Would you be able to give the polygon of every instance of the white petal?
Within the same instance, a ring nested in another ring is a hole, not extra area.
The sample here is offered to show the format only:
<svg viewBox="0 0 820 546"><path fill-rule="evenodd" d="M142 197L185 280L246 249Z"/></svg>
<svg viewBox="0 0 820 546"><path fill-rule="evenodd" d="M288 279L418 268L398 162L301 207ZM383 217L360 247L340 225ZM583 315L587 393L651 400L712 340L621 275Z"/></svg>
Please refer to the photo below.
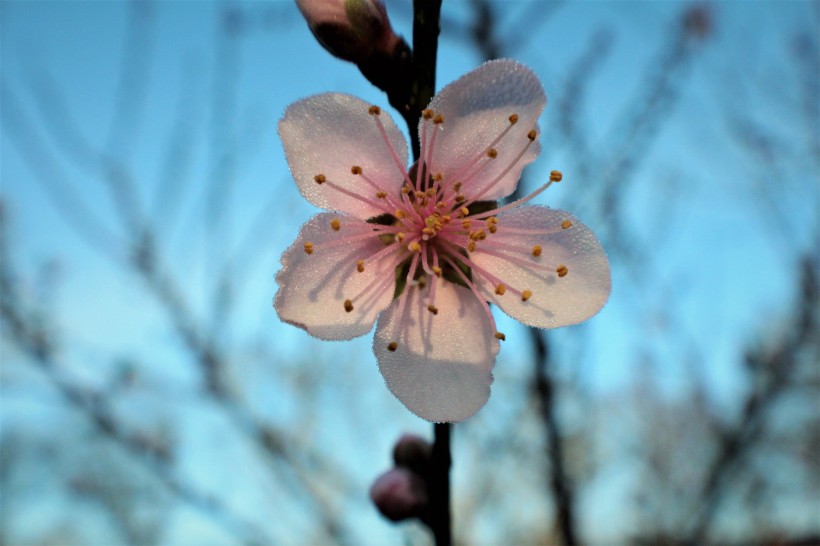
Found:
<svg viewBox="0 0 820 546"><path fill-rule="evenodd" d="M403 182L403 174L392 157L387 143L381 134L374 116L367 112L371 105L351 95L327 93L306 98L290 105L279 123L279 131L291 171L300 191L308 201L321 208L345 212L364 220L382 214L383 210L332 188L330 184L317 184L314 177L319 174L325 175L327 180L374 202L377 191L361 177L350 173L354 165L361 167L365 175L391 195L397 195ZM395 151L402 169L407 165L407 146L403 136L387 112L382 111L379 117L384 126L389 143Z"/></svg>
<svg viewBox="0 0 820 546"><path fill-rule="evenodd" d="M526 135L537 126L537 121L546 103L546 95L536 75L526 66L511 60L488 61L447 86L431 100L429 108L445 117L436 137L432 172L445 174L445 180L454 175L477 156L482 156L483 169L464 183L462 193L470 197L489 185L510 165L530 141ZM481 200L495 200L510 194L514 191L524 166L534 160L540 149L537 140L492 189L482 196ZM486 158L486 151L494 139L510 126L509 116L517 113L519 120L495 147L498 154L495 159Z"/></svg>
<svg viewBox="0 0 820 546"><path fill-rule="evenodd" d="M524 206L498 216L497 232L489 236L470 257L476 264L501 280L509 289L503 296L496 295L494 284L474 272L473 277L488 300L496 304L508 315L528 325L546 328L552 328L579 323L596 314L607 301L611 285L609 264L600 244L592 232L567 212L536 206ZM492 243L502 243L515 246L517 250L502 250L502 254L533 264L525 266L482 251L482 246L489 251L498 251ZM511 228L551 231L551 234L523 234L510 232ZM532 291L532 297L525 302L509 288ZM543 248L540 257L531 256L533 245L539 245ZM559 278L556 269L563 264L568 270L566 276ZM573 224L567 229L562 229L561 225L566 219Z"/></svg>
<svg viewBox="0 0 820 546"><path fill-rule="evenodd" d="M389 281L380 291L371 291L360 301L355 301L352 312L345 312L345 299L351 299L372 282L386 277L393 278L394 269L387 268L384 260L366 265L363 272L357 272L357 261L362 260L385 248L377 236L333 245L354 230L358 233L372 226L352 217L334 213L320 213L304 224L294 244L286 250L282 257L282 268L276 278L279 288L273 304L282 320L301 328L318 338L332 340L350 339L370 331L377 315L389 305L393 296L395 284ZM304 247L307 241L317 246L310 255L306 253ZM329 224L334 219L339 219L341 226L339 231L334 231ZM329 247L318 247L326 243Z"/></svg>
<svg viewBox="0 0 820 546"><path fill-rule="evenodd" d="M424 290L411 286L403 312L399 315L399 300L395 301L379 318L374 341L374 351L388 388L411 412L431 422L452 422L465 420L475 414L488 401L494 361L499 349L490 321L480 301L466 288L439 279L435 299L438 314L434 315L426 308L430 302L430 283ZM387 346L392 342L399 343L395 351L390 351Z"/></svg>

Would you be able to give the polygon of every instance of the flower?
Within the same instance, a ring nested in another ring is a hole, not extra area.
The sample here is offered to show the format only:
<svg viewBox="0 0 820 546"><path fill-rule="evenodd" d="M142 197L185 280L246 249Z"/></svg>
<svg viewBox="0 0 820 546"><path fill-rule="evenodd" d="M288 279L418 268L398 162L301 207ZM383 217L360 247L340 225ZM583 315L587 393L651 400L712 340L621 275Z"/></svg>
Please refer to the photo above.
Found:
<svg viewBox="0 0 820 546"><path fill-rule="evenodd" d="M548 182L524 198L499 208L494 201L513 193L523 167L534 160L539 151L537 120L547 101L542 86L532 71L514 60L489 61L446 87L434 97L419 122L421 160L407 170L407 145L389 114L350 95L330 93L308 97L289 106L278 127L292 174L303 197L318 207L332 211L318 214L303 225L295 243L284 252L274 305L281 319L321 339L340 340L367 334L378 318L373 348L388 388L416 415L433 422L461 421L473 415L488 401L494 363L503 334L498 332L488 301L524 324L548 329L581 322L598 312L607 300L611 285L607 257L592 232L567 212L539 206L522 206L562 177L554 170Z"/></svg>

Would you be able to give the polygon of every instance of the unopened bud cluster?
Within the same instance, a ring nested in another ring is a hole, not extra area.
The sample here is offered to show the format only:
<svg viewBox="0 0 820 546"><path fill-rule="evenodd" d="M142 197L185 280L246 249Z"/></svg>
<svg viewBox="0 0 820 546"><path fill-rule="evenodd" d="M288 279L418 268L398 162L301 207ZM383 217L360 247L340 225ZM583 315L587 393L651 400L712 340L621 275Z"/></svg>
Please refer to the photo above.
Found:
<svg viewBox="0 0 820 546"><path fill-rule="evenodd" d="M421 516L428 505L427 483L425 478L431 457L432 447L425 439L414 435L404 434L394 447L393 456L395 467L378 477L370 488L370 497L381 514L392 521L398 521Z"/></svg>

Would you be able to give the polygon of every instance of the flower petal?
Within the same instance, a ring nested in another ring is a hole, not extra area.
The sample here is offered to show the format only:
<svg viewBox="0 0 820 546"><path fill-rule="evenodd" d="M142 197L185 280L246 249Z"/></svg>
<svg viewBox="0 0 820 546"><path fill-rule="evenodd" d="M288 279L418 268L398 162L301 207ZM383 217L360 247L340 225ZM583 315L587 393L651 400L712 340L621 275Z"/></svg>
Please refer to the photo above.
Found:
<svg viewBox="0 0 820 546"><path fill-rule="evenodd" d="M447 86L431 100L429 108L445 117L435 142L431 172L444 174L445 180L455 177L463 180L463 193L470 197L490 186L514 162L516 163L482 196L481 200L496 200L513 192L524 166L533 161L540 151L539 142L529 142L528 133L537 127L537 121L546 103L546 95L536 75L526 66L511 60L497 60L487 62ZM458 173L476 157L480 157L481 171L465 180ZM494 160L486 156L488 148L496 137L509 128L509 132L493 148L498 152ZM511 127L509 117L515 113L519 120ZM529 148L515 161L529 143Z"/></svg>
<svg viewBox="0 0 820 546"><path fill-rule="evenodd" d="M498 306L507 314L525 324L546 329L579 323L596 314L607 301L611 285L609 264L602 247L591 231L567 212L536 206L524 206L498 216L497 232L486 239L470 257L476 265L499 279L508 289L504 295L496 295L495 284L475 272L473 278L487 299ZM525 302L519 294L525 290L531 291L531 297ZM533 256L533 248L540 245L540 256ZM561 265L567 269L560 278L557 270Z"/></svg>
<svg viewBox="0 0 820 546"><path fill-rule="evenodd" d="M276 278L279 288L273 304L282 320L299 327L316 337L328 340L350 339L370 331L378 314L390 304L394 294L393 269L385 260L368 263L363 272L357 272L357 261L365 259L386 247L377 236L359 240L343 241L351 232L366 233L373 226L349 216L332 213L322 213L315 216L302 226L300 233L293 245L286 250L281 259L282 267ZM371 283L377 283L361 299L354 298ZM346 299L353 299L353 309L347 313L345 306ZM330 226L334 219L338 220L340 229L336 231ZM306 242L315 246L310 255L305 250ZM378 283L386 277L388 282Z"/></svg>
<svg viewBox="0 0 820 546"><path fill-rule="evenodd" d="M434 303L439 313L432 315L427 306L432 303L430 285L426 288L411 287L400 316L398 299L379 317L374 342L374 351L388 388L411 411L423 419L435 422L452 422L465 420L475 414L489 399L492 370L499 345L482 303L466 288L438 279ZM391 342L398 342L393 352L388 347Z"/></svg>
<svg viewBox="0 0 820 546"><path fill-rule="evenodd" d="M407 163L407 146L404 138L388 113L382 111L378 117L369 113L370 104L350 95L327 93L306 98L290 105L279 123L279 131L292 174L302 195L310 202L321 208L345 212L361 219L366 219L385 213L384 209L378 207L385 202L375 198L377 190L365 181L366 176L390 195L397 195L403 182L403 171ZM323 174L330 183L318 184L314 177ZM352 174L351 169L354 165L362 168L364 176ZM378 124L379 119L384 127L387 140L381 134ZM355 197L338 190L334 184L360 197ZM392 157L389 145L395 151L399 164Z"/></svg>

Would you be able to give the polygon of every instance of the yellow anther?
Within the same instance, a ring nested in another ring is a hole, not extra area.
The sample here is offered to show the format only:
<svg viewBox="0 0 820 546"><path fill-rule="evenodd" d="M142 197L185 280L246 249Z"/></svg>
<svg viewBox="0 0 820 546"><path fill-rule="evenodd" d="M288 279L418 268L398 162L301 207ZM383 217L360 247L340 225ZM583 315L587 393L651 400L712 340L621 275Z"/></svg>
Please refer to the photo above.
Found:
<svg viewBox="0 0 820 546"><path fill-rule="evenodd" d="M491 216L486 219L486 223L489 225L497 224L499 222L498 221L497 217Z"/></svg>
<svg viewBox="0 0 820 546"><path fill-rule="evenodd" d="M537 133L535 129L532 129L527 135L528 139L532 141L533 141L536 139L537 135Z"/></svg>
<svg viewBox="0 0 820 546"><path fill-rule="evenodd" d="M357 271L361 273L362 272L364 272L364 261L362 260L358 260L357 263Z"/></svg>
<svg viewBox="0 0 820 546"><path fill-rule="evenodd" d="M387 193L383 191L380 191L376 193L376 197L380 199L384 199L387 197Z"/></svg>
<svg viewBox="0 0 820 546"><path fill-rule="evenodd" d="M432 198L433 197L436 195L436 189L434 188L429 188L426 192L426 194L427 196Z"/></svg>
<svg viewBox="0 0 820 546"><path fill-rule="evenodd" d="M442 209L447 207L447 204L441 201L436 203L436 208L442 208Z"/></svg>
<svg viewBox="0 0 820 546"><path fill-rule="evenodd" d="M317 184L321 184L325 182L326 180L326 176L323 174L316 174L318 175L314 176L314 180Z"/></svg>
<svg viewBox="0 0 820 546"><path fill-rule="evenodd" d="M488 229L491 234L493 234L497 232L497 225L495 224L489 224Z"/></svg>
<svg viewBox="0 0 820 546"><path fill-rule="evenodd" d="M313 253L314 249L314 244L310 242L306 242L305 244L304 242L304 249L305 253L309 255Z"/></svg>
<svg viewBox="0 0 820 546"><path fill-rule="evenodd" d="M375 105L371 105L373 106L370 106L368 112L372 115L380 115L381 111L380 107Z"/></svg>
<svg viewBox="0 0 820 546"><path fill-rule="evenodd" d="M486 239L486 233L484 230L480 229L474 231L470 233L468 237L472 240L477 241Z"/></svg>
<svg viewBox="0 0 820 546"><path fill-rule="evenodd" d="M443 173L440 172L433 174L432 179L435 181L440 181L442 180L444 176Z"/></svg>
<svg viewBox="0 0 820 546"><path fill-rule="evenodd" d="M442 273L442 268L438 266L433 266L432 269L433 272L437 277L441 277Z"/></svg>
<svg viewBox="0 0 820 546"><path fill-rule="evenodd" d="M489 148L486 153L488 157L493 158L493 159L497 157L498 153L496 149L492 148Z"/></svg>
<svg viewBox="0 0 820 546"><path fill-rule="evenodd" d="M572 222L569 220L564 220L561 225L562 229L567 229L573 226Z"/></svg>
<svg viewBox="0 0 820 546"><path fill-rule="evenodd" d="M397 241L400 243L402 243L406 236L405 233L401 232L397 232L395 236Z"/></svg>
<svg viewBox="0 0 820 546"><path fill-rule="evenodd" d="M557 269L556 270L557 275L562 278L568 274L568 268L564 265L559 265Z"/></svg>
<svg viewBox="0 0 820 546"><path fill-rule="evenodd" d="M541 255L542 251L542 247L539 245L534 245L532 248L532 256L537 257Z"/></svg>
<svg viewBox="0 0 820 546"><path fill-rule="evenodd" d="M508 119L511 124L515 124L519 120L519 116L516 114L512 114Z"/></svg>
<svg viewBox="0 0 820 546"><path fill-rule="evenodd" d="M421 246L419 242L418 241L414 241L409 244L407 248L411 251L414 252L420 252L421 250Z"/></svg>
<svg viewBox="0 0 820 546"><path fill-rule="evenodd" d="M395 213L395 217L401 219L406 217L407 215L405 211L401 209L397 209Z"/></svg>
<svg viewBox="0 0 820 546"><path fill-rule="evenodd" d="M462 216L465 217L469 215L469 209L466 207L461 207L459 210Z"/></svg>
<svg viewBox="0 0 820 546"><path fill-rule="evenodd" d="M561 171L556 170L552 170L550 173L550 177L549 178L551 182L559 182L562 180L563 176Z"/></svg>
<svg viewBox="0 0 820 546"><path fill-rule="evenodd" d="M417 199L422 199L426 195L424 192L420 191L415 191L414 194Z"/></svg>
<svg viewBox="0 0 820 546"><path fill-rule="evenodd" d="M335 231L339 231L341 226L341 223L339 219L331 219L330 224L331 228Z"/></svg>
<svg viewBox="0 0 820 546"><path fill-rule="evenodd" d="M446 215L442 216L442 222L445 224L450 223L451 219L451 216L449 215Z"/></svg>
<svg viewBox="0 0 820 546"><path fill-rule="evenodd" d="M444 123L444 119L443 115L439 113L440 114L436 114L433 118L433 123L437 125Z"/></svg>
<svg viewBox="0 0 820 546"><path fill-rule="evenodd" d="M462 186L462 182L458 181L460 182L456 182L453 186L453 189L457 192L459 191Z"/></svg>
<svg viewBox="0 0 820 546"><path fill-rule="evenodd" d="M387 349L392 352L396 351L398 347L398 343L394 341L392 342L391 342L387 345Z"/></svg>
<svg viewBox="0 0 820 546"><path fill-rule="evenodd" d="M362 173L363 172L361 167L356 165L355 165L351 167L351 173L355 175L361 175Z"/></svg>
<svg viewBox="0 0 820 546"><path fill-rule="evenodd" d="M471 221L469 219L465 219L463 220L462 221L462 225L463 229L467 230L470 229L471 225Z"/></svg>
<svg viewBox="0 0 820 546"><path fill-rule="evenodd" d="M466 199L466 197L462 194L458 194L457 196L456 194L455 200L457 203L461 203L465 201Z"/></svg>
<svg viewBox="0 0 820 546"><path fill-rule="evenodd" d="M501 341L505 341L506 340L506 336L502 333L497 331L494 335L495 338Z"/></svg>
<svg viewBox="0 0 820 546"><path fill-rule="evenodd" d="M468 251L473 252L476 250L476 245L475 241L470 241L467 246L468 250Z"/></svg>
<svg viewBox="0 0 820 546"><path fill-rule="evenodd" d="M522 293L521 297L522 301L526 302L528 300L532 297L532 291L528 290L524 290Z"/></svg>
<svg viewBox="0 0 820 546"><path fill-rule="evenodd" d="M506 292L506 288L504 284L498 284L495 288L495 294L498 295L504 295Z"/></svg>
<svg viewBox="0 0 820 546"><path fill-rule="evenodd" d="M423 109L422 115L425 120L429 120L434 117L432 116L434 115L433 111L429 109L425 109L424 111Z"/></svg>
<svg viewBox="0 0 820 546"><path fill-rule="evenodd" d="M349 313L350 312L354 309L352 301L353 300L347 299L344 302L344 307L345 311Z"/></svg>
<svg viewBox="0 0 820 546"><path fill-rule="evenodd" d="M438 308L431 304L427 306L428 311L430 311L433 315L437 315L438 313Z"/></svg>
<svg viewBox="0 0 820 546"><path fill-rule="evenodd" d="M409 194L412 190L411 186L407 185L404 185L401 190L403 194Z"/></svg>
<svg viewBox="0 0 820 546"><path fill-rule="evenodd" d="M432 228L426 227L422 229L422 233L426 234L427 235L434 235L436 234L436 230Z"/></svg>

